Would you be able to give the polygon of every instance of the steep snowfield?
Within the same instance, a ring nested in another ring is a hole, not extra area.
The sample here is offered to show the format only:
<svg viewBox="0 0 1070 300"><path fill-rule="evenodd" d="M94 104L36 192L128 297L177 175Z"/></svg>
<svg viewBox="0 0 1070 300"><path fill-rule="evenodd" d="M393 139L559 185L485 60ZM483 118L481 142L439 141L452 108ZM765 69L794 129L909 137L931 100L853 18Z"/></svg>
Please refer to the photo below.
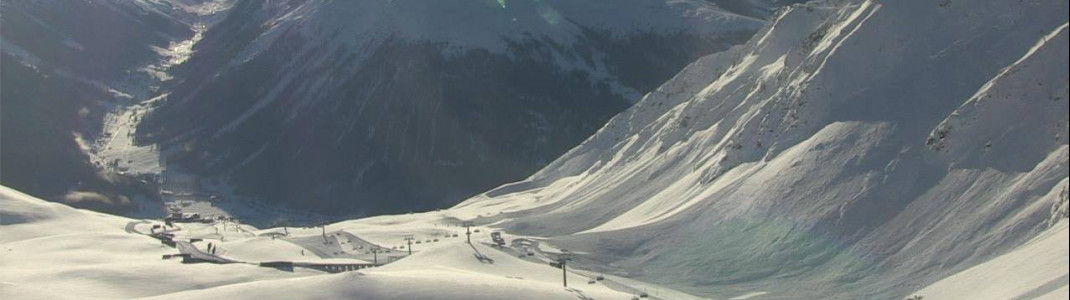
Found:
<svg viewBox="0 0 1070 300"><path fill-rule="evenodd" d="M1068 236L1067 223L1064 221L1040 235L1036 239L1009 253L941 281L915 294L924 295L926 299L1067 299L1067 277L1070 273L1068 255L1070 240Z"/></svg>
<svg viewBox="0 0 1070 300"><path fill-rule="evenodd" d="M585 252L612 264L615 272L670 285L707 296L729 298L754 292L767 292L753 299L893 299L1017 248L1066 218L1067 156L1067 3L1055 1L819 1L786 9L746 45L702 59L603 128L599 133L530 179L491 191L457 207L495 216L487 220L516 234L552 237L553 244ZM1029 283L1036 288L1063 275L1057 270L1045 273L1057 277Z"/></svg>

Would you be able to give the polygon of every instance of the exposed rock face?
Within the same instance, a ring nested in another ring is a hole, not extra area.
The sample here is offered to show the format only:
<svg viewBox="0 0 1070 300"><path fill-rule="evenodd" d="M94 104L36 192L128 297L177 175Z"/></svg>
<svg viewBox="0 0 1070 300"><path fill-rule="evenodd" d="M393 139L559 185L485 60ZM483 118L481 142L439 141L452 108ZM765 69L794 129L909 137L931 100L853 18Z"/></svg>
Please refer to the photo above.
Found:
<svg viewBox="0 0 1070 300"><path fill-rule="evenodd" d="M1067 187L1064 187L1060 197L1061 200L1060 203L1056 205L1057 209L1056 212L1057 212L1055 220L1062 219L1066 219L1068 216L1068 199L1070 199L1070 193L1068 193Z"/></svg>

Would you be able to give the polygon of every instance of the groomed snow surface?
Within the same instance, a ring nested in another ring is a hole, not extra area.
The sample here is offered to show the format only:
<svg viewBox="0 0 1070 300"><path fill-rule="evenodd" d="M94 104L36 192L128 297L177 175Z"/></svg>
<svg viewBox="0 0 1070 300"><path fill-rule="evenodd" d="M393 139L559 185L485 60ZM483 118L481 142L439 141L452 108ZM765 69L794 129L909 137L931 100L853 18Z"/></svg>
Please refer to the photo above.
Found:
<svg viewBox="0 0 1070 300"><path fill-rule="evenodd" d="M133 220L74 209L61 205L46 202L4 187L0 191L0 298L7 299L125 299L155 296L195 289L203 289L245 282L311 276L319 273L299 270L293 273L273 272L252 265L183 265L175 260L161 260L162 255L179 253L156 240L140 234L126 232L125 227Z"/></svg>
<svg viewBox="0 0 1070 300"><path fill-rule="evenodd" d="M74 209L40 200L5 187L0 188L0 298L6 299L313 299L630 299L633 295L616 291L599 284L588 284L589 277L575 273L568 274L575 289L561 287L562 272L545 264L519 258L478 242L470 246L461 237L416 246L417 252L412 256L378 269L332 274L298 268L291 272L259 267L251 264L182 264L176 260L162 260L162 256L176 251L145 235L156 222L133 220ZM249 263L284 261L312 263L367 263L359 260L321 259L294 243L272 238L256 228L214 225L179 224L175 239L204 238L205 242L194 243L203 250L212 241L221 257ZM357 223L328 226L331 231L364 228L384 245L400 245L405 234L422 232L421 238L461 232L459 228L450 229L427 221L437 216L397 216L394 226ZM289 229L290 238L303 236L320 238L322 229ZM489 242L487 232L483 231L476 241ZM477 254L490 259L485 262L477 259Z"/></svg>

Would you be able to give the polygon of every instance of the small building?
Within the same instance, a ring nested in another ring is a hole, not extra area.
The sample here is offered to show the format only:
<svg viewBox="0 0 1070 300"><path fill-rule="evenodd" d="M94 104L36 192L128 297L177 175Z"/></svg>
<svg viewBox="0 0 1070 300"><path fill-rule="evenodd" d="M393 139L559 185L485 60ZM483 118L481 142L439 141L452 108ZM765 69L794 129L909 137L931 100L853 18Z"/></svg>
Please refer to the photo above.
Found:
<svg viewBox="0 0 1070 300"><path fill-rule="evenodd" d="M192 213L173 213L163 220L169 223L188 223L203 222L201 214Z"/></svg>

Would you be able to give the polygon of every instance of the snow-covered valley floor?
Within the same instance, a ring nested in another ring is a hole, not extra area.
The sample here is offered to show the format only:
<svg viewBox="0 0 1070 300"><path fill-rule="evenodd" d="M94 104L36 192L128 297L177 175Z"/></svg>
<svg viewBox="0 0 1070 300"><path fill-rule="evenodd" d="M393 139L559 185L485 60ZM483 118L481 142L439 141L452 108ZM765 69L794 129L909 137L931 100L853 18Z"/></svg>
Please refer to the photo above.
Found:
<svg viewBox="0 0 1070 300"><path fill-rule="evenodd" d="M75 139L80 149L101 172L110 176L123 176L134 177L148 185L150 180L158 189L158 199L136 198L142 210L127 214L136 217L160 218L172 213L194 213L207 216L238 217L245 221L260 224L269 224L282 219L298 223L310 223L324 219L321 215L269 205L247 197L236 196L225 183L212 183L177 167L167 165L168 156L177 151L183 151L182 147L162 147L156 144L141 143L136 139L141 121L155 109L170 99L166 87L176 81L174 70L193 57L195 48L212 26L222 21L235 4L234 0L167 1L178 12L176 17L186 24L194 34L187 39L172 41L167 48L152 47L157 55L156 59L128 72L132 75L124 82L111 83L109 91L119 100L104 117L102 129L95 141L76 133Z"/></svg>

